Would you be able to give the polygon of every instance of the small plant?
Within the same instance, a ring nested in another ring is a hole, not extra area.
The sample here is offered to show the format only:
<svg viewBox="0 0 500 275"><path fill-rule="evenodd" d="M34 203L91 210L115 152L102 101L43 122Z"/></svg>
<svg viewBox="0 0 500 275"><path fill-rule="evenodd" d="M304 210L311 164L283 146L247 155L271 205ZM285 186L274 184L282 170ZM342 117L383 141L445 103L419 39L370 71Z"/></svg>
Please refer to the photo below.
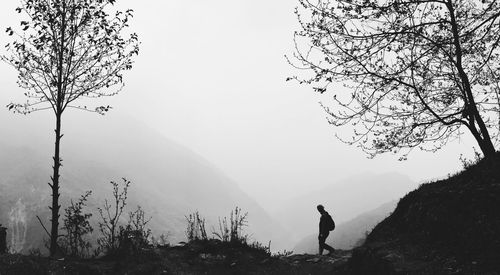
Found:
<svg viewBox="0 0 500 275"><path fill-rule="evenodd" d="M146 218L145 211L138 205L136 210L132 212L129 212L129 218L128 222L126 226L120 226L118 243L119 241L118 249L121 253L125 253L129 255L138 253L141 249L146 248L151 246L151 229L145 227L150 222L151 218Z"/></svg>
<svg viewBox="0 0 500 275"><path fill-rule="evenodd" d="M208 236L206 232L206 219L201 217L198 211L197 211L187 216L186 215L187 224L186 235L189 242L197 240L204 240L204 241L208 240Z"/></svg>
<svg viewBox="0 0 500 275"><path fill-rule="evenodd" d="M271 241L270 240L267 246L257 241L254 241L253 243L248 246L251 247L251 248L265 252L268 256L271 256L271 248L270 250L271 245Z"/></svg>
<svg viewBox="0 0 500 275"><path fill-rule="evenodd" d="M42 256L42 254L39 248L30 248L28 252L28 255L31 257L41 258Z"/></svg>
<svg viewBox="0 0 500 275"><path fill-rule="evenodd" d="M146 218L145 212L142 208L141 206L137 206L136 210L132 212L129 212L129 219L128 226L132 228L132 230L136 231L141 233L141 238L146 241L149 242L149 240L151 236L151 229L147 228L146 229L147 224L151 221L152 217Z"/></svg>
<svg viewBox="0 0 500 275"><path fill-rule="evenodd" d="M157 248L160 247L166 247L170 246L170 242L168 240L168 235L170 234L161 234L160 236L156 237L152 236L151 239L151 244L154 245L152 246Z"/></svg>
<svg viewBox="0 0 500 275"><path fill-rule="evenodd" d="M463 154L460 155L459 159L461 162L464 169L467 169L477 163L482 159L482 154L476 150L475 146L474 149L474 158L470 160L463 156Z"/></svg>
<svg viewBox="0 0 500 275"><path fill-rule="evenodd" d="M97 208L102 220L98 223L99 229L102 235L98 240L98 249L96 252L97 255L103 252L108 255L116 253L119 246L119 235L120 231L119 220L123 212L126 205L128 189L131 183L127 178L122 178L122 189L120 192L119 184L113 181L109 182L113 185L113 200L110 204L107 199L105 199L104 208Z"/></svg>
<svg viewBox="0 0 500 275"><path fill-rule="evenodd" d="M227 222L227 218L225 216L222 220L219 216L219 230L218 232L214 231L212 232L214 236L215 236L220 240L223 242L229 242L231 234L230 233L230 229Z"/></svg>
<svg viewBox="0 0 500 275"><path fill-rule="evenodd" d="M229 224L227 217L220 219L219 217L219 231L214 231L213 234L220 240L224 242L246 243L248 239L248 235L243 235L243 227L247 226L247 221L248 213L243 214L241 208L237 207L230 213Z"/></svg>
<svg viewBox="0 0 500 275"><path fill-rule="evenodd" d="M293 251L283 250L284 251L279 251L275 253L272 254L273 257L279 258L291 256L293 253Z"/></svg>
<svg viewBox="0 0 500 275"><path fill-rule="evenodd" d="M224 248L232 248L228 251L251 251L259 253L259 255L264 256L268 258L273 256L270 249L271 241L267 246L255 241L249 243L249 236L243 233L243 229L248 225L247 218L249 213L243 213L241 208L235 207L228 217L219 218L218 231L214 228L212 228L212 235L210 239L208 237L205 229L206 225L206 220L200 216L199 212L195 212L187 216L186 215L187 225L186 234L189 242L201 240L203 241L207 241L211 249L215 247ZM283 256L289 256L293 252L284 250L282 253L277 254L276 257Z"/></svg>
<svg viewBox="0 0 500 275"><path fill-rule="evenodd" d="M65 214L63 222L63 229L67 233L61 237L59 241L59 246L66 255L79 258L85 258L89 256L89 251L91 247L91 242L85 237L93 232L93 228L90 223L91 213L84 213L83 209L86 205L89 196L91 195L92 191L87 191L76 203L71 200L71 204L65 210Z"/></svg>

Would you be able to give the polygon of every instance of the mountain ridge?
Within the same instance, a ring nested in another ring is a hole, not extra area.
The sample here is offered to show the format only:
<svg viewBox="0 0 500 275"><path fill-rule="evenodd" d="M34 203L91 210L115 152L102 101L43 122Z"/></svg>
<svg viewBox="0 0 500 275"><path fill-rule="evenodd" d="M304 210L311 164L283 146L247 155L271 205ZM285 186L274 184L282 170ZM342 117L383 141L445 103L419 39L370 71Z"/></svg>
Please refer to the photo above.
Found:
<svg viewBox="0 0 500 275"><path fill-rule="evenodd" d="M394 200L395 201L388 202L376 208L361 214L350 220L343 223L337 224L335 230L330 233L327 243L336 249L350 250L357 246L362 244L367 235L377 224L388 216L394 209L398 201ZM316 254L318 250L317 234L312 234L304 238L296 244L293 250L296 253L301 253Z"/></svg>
<svg viewBox="0 0 500 275"><path fill-rule="evenodd" d="M408 177L399 173L386 173L380 174L367 172L359 175L350 177L322 189L305 194L288 202L283 204L281 210L271 213L283 226L290 231L295 241L298 241L305 237L317 233L318 213L315 206L322 203L338 225L352 219L358 215L371 210L389 201L398 199L418 186Z"/></svg>
<svg viewBox="0 0 500 275"><path fill-rule="evenodd" d="M228 216L230 211L238 206L249 213L249 222L248 233L263 243L272 239L276 249L281 249L280 245L288 244L287 237L278 235L279 227L264 210L233 181L207 160L187 148L172 141L145 125L137 122L114 118L106 120L90 117L76 117L79 123L67 124L62 144L61 198L62 202L61 217L63 216L63 209L70 199L76 199L87 190L94 190L88 206L94 210L94 222L97 217L95 208L112 195L109 180L119 181L123 176L132 181L129 193L129 212L139 204L146 210L146 214L154 217L150 224L157 233L169 233L172 242L184 240L185 220L184 216L199 210L215 228L218 217ZM48 139L40 129L50 129L48 125L37 125L24 131L10 123L13 139L5 135L0 139L3 153L0 157L0 171L3 176L0 180L0 185L4 191L0 197L3 203L0 215L0 223L8 224L12 218L8 215L17 206L31 213L18 220L28 220L23 227L30 240L24 243L37 243L31 247L26 246L18 250L26 252L35 246L40 247L43 242L42 238L46 237L35 218L36 213L48 223L48 207L50 200L48 183L51 172L51 155L47 143ZM10 237L14 235L14 224L19 223L13 221L8 231ZM26 126L37 123L41 119L36 119L32 122L21 122ZM91 131L89 127L80 127L83 125L92 125Z"/></svg>

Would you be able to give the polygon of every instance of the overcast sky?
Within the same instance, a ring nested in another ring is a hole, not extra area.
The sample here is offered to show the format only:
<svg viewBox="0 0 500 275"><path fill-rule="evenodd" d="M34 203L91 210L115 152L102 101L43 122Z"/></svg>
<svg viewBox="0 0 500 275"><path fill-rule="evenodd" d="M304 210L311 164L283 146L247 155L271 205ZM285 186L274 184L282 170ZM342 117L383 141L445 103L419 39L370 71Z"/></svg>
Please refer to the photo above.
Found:
<svg viewBox="0 0 500 275"><path fill-rule="evenodd" d="M135 67L125 75L126 86L122 93L106 101L115 108L110 115L132 116L205 157L238 183L243 189L265 206L272 206L275 198L288 198L334 183L338 180L363 171L382 172L397 172L408 175L416 181L443 176L460 168L459 156L461 152L471 156L471 142L455 143L436 154L415 151L405 163L397 161L398 156L386 155L370 160L357 148L343 144L334 138L335 129L327 124L326 115L319 105L320 101L327 105L332 94L317 95L308 87L285 81L286 77L299 73L287 64L284 55L293 53L292 37L297 25L293 11L298 2L291 0L118 0L118 7L135 9L135 16L130 29L137 32L142 43L140 55L136 59ZM11 116L5 107L14 96L23 92L15 85L16 71L2 63L0 67L0 116ZM18 0L3 0L0 12L0 39L2 51L7 38L4 29L19 22L18 14L14 11Z"/></svg>

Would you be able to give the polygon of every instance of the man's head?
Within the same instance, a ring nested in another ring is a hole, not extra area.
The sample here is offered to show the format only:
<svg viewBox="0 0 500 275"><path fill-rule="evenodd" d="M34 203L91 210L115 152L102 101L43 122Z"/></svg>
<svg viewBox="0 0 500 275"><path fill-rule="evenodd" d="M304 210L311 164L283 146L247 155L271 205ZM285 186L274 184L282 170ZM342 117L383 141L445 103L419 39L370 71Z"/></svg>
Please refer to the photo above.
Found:
<svg viewBox="0 0 500 275"><path fill-rule="evenodd" d="M324 213L325 212L324 207L323 205L319 204L318 206L317 204L317 209L320 213Z"/></svg>

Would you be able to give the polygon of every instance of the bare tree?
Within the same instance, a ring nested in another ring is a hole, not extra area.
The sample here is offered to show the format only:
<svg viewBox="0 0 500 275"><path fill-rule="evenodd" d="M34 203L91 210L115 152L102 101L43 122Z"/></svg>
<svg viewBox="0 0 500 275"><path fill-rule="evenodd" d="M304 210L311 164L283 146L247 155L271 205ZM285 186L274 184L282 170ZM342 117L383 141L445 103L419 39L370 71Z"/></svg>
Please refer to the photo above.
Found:
<svg viewBox="0 0 500 275"><path fill-rule="evenodd" d="M127 203L128 193L128 189L131 183L127 178L122 178L123 186L121 192L117 182L112 181L110 182L113 187L113 199L110 204L106 198L103 208L97 208L102 221L98 222L99 228L102 235L98 240L99 247L97 253L104 252L108 254L116 253L119 246L119 240L120 218ZM133 215L129 218L135 217Z"/></svg>
<svg viewBox="0 0 500 275"><path fill-rule="evenodd" d="M67 108L74 108L102 114L109 110L110 106L101 106L93 109L75 103L80 98L96 98L116 95L124 85L110 91L111 86L122 83L122 71L132 69L132 56L138 54L138 36L133 33L124 38L122 34L132 16L132 9L123 12L117 11L113 16L105 12L116 0L22 0L16 11L27 15L27 21L20 21L21 29L16 31L12 28L7 28L7 33L15 38L13 42L6 45L12 55L1 58L19 71L18 82L19 86L25 89L26 102L22 104L12 103L6 106L11 110L25 114L48 109L53 110L55 117L55 145L53 161L53 174L49 184L52 190L52 205L50 254L55 255L58 235L60 170L61 165L60 150L62 115Z"/></svg>
<svg viewBox="0 0 500 275"><path fill-rule="evenodd" d="M290 77L302 83L312 85L315 91L322 93L332 90L332 83L342 82L348 89L334 89L333 106L323 106L328 114L329 122L335 126L348 126L353 128L352 138L339 137L346 143L357 144L372 157L380 153L391 152L400 153L403 160L413 148L436 151L453 139L459 138L468 130L474 137L485 157L493 156L499 139L500 75L500 2L492 0L303 0L299 0L301 5L295 10L302 29L295 33L294 40L296 49L293 57L287 58L292 65L312 74Z"/></svg>

